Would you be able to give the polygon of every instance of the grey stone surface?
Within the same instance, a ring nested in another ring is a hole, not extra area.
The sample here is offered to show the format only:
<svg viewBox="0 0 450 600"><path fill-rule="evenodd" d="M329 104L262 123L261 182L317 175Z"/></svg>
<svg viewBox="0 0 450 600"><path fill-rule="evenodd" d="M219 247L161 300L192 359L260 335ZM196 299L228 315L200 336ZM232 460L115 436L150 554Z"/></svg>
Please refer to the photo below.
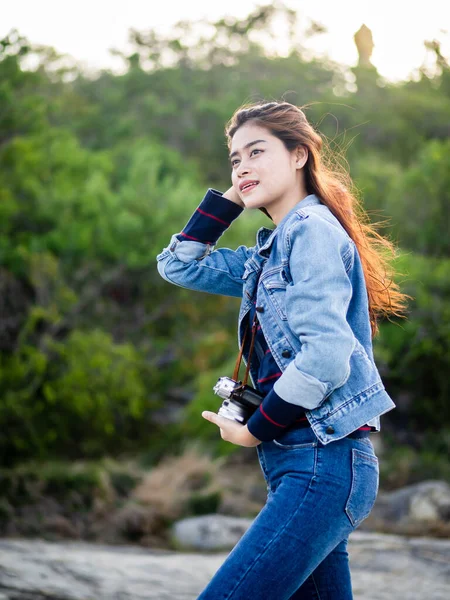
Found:
<svg viewBox="0 0 450 600"><path fill-rule="evenodd" d="M226 557L227 553L184 553L150 550L127 546L119 547L94 545L80 542L56 543L28 540L5 540L0 540L0 599L5 600L159 600L195 600ZM405 600L447 600L450 596L450 540L440 540L429 538L409 538L356 531L350 538L349 549L355 600L391 600L396 597ZM268 596L257 600L275 600L268 591Z"/></svg>
<svg viewBox="0 0 450 600"><path fill-rule="evenodd" d="M198 551L223 550L230 550L236 544L252 523L253 519L226 516L213 514L183 519L175 523L172 529L173 540L177 543L177 547L182 547L186 549Z"/></svg>
<svg viewBox="0 0 450 600"><path fill-rule="evenodd" d="M390 492L379 492L371 517L380 521L393 522L398 524L417 523L432 521L440 521L445 522L450 520L450 485L444 481L430 480L415 484Z"/></svg>

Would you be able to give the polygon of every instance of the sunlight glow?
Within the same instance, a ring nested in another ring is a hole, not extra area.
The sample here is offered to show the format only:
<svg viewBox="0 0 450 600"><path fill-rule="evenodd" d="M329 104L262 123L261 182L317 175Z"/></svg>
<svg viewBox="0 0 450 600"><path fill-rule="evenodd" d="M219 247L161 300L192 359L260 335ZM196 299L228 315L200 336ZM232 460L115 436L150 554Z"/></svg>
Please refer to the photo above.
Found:
<svg viewBox="0 0 450 600"><path fill-rule="evenodd" d="M17 0L2 7L2 16L0 24L0 38L15 28L32 42L54 46L58 51L70 54L89 69L112 68L117 60L108 53L111 48L126 49L128 28L141 30L156 28L165 32L178 20L218 19L226 14L242 18L257 6L267 4L267 0L229 0L225 3L213 3L209 0L192 0L188 3L180 3L176 0L157 1L147 0L80 0L75 3L61 2L57 0L42 0L35 2L28 0ZM425 5L414 4L407 0L379 0L372 2L361 0L316 0L312 2L304 0L285 0L284 4L296 10L303 25L313 20L325 25L327 32L305 39L304 45L312 52L348 66L355 66L358 56L352 36L364 22L372 30L375 46L371 60L381 75L392 81L406 79L427 61L427 52L423 44L425 40L438 39L442 44L442 53L450 57L450 1L428 0ZM277 48L281 52L285 51L281 34Z"/></svg>

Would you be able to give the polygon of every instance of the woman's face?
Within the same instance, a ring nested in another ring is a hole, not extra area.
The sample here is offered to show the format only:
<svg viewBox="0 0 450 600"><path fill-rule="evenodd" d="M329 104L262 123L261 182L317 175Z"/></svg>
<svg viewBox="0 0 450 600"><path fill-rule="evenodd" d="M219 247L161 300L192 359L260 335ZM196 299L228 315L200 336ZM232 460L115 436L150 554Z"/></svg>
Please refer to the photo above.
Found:
<svg viewBox="0 0 450 600"><path fill-rule="evenodd" d="M301 169L306 161L307 155L306 151L301 147L296 151L291 152L287 150L283 142L262 126L251 123L247 123L239 128L233 136L230 151L230 159L232 170L232 180L233 186L247 209L265 207L276 224L285 216L290 209L307 195L303 185L303 173Z"/></svg>

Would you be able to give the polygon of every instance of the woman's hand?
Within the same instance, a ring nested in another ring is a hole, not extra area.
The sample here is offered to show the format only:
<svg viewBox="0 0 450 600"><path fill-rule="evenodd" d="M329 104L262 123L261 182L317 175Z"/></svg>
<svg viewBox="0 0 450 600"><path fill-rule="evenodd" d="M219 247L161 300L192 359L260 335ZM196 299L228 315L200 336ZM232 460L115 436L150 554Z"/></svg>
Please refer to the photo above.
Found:
<svg viewBox="0 0 450 600"><path fill-rule="evenodd" d="M247 447L254 447L260 444L262 442L249 432L247 425L242 425L230 419L220 416L215 413L207 411L202 411L202 417L211 422L217 425L220 429L221 436L223 440L230 442L236 445Z"/></svg>
<svg viewBox="0 0 450 600"><path fill-rule="evenodd" d="M237 204L243 208L245 208L245 206L239 196L234 187L233 186L227 190L222 196Z"/></svg>

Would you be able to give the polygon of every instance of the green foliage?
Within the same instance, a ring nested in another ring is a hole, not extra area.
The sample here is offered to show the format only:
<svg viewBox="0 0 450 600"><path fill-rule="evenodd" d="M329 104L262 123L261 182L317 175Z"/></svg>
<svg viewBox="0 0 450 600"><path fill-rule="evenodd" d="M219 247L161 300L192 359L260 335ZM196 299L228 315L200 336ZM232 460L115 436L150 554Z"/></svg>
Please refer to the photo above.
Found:
<svg viewBox="0 0 450 600"><path fill-rule="evenodd" d="M234 445L221 439L219 428L215 425L204 419L201 415L202 411L206 410L214 412L218 411L222 403L222 399L213 393L213 387L220 376L232 376L236 358L229 360L217 369L200 373L197 378L195 384L196 393L193 399L186 407L183 414L183 418L179 425L180 437L184 438L200 440L210 446L214 451L216 456L228 456L237 450L237 446Z"/></svg>
<svg viewBox="0 0 450 600"><path fill-rule="evenodd" d="M40 87L48 85L48 79L38 71L33 72L21 70L21 60L31 53L31 48L27 41L16 32L12 32L0 41L0 105L2 109L0 113L0 147L11 140L17 135L41 131L46 128L46 100L40 93Z"/></svg>
<svg viewBox="0 0 450 600"><path fill-rule="evenodd" d="M386 490L398 488L426 480L443 480L450 483L450 465L448 459L450 451L450 430L445 429L439 432L433 431L423 437L420 449L409 446L401 446L396 443L390 443L383 455L383 459L380 464L380 486Z"/></svg>
<svg viewBox="0 0 450 600"><path fill-rule="evenodd" d="M438 68L434 76L423 72L418 80L395 85L382 82L374 69L346 71L341 65L308 57L301 43L307 33L296 21L295 12L277 4L257 8L244 19L222 19L202 29L202 24L179 23L173 33L130 32L131 54L123 57L127 67L122 75L104 72L95 79L64 65L52 48L34 47L14 31L0 42L0 454L7 465L28 457L97 456L140 449L152 464L166 451L197 437L223 455L236 449L222 440L216 427L201 418L202 409L218 410L220 399L211 390L218 377L232 372L236 348L235 327L239 300L192 292L166 284L156 272L155 258L174 233L179 232L208 187L225 190L231 183L223 127L238 105L256 100L286 99L302 106L333 149L344 152L373 221L385 221L381 230L411 252L398 260L398 269L408 274L401 288L415 297L408 320L384 324L375 348L386 380L400 408L387 419L404 418L436 428L449 423L447 374L449 350L448 311L449 279L448 248L450 71L437 43L430 43ZM257 228L274 225L258 211L246 211L220 240L219 246L254 245ZM286 56L278 56L267 47L265 34L280 22L286 23ZM193 394L194 398L180 413L183 422L152 420L161 407L185 404ZM132 481L118 478L118 487L132 485ZM33 71L23 65L32 58L37 66Z"/></svg>
<svg viewBox="0 0 450 600"><path fill-rule="evenodd" d="M73 331L64 342L51 341L45 351L27 345L11 356L3 357L0 366L0 387L2 398L0 406L0 448L3 458L2 462L11 462L16 457L35 457L46 458L57 452L67 456L99 456L105 453L129 449L137 446L138 441L143 442L151 425L151 409L156 406L144 383L144 372L143 359L131 344L115 344L109 335L96 329L88 333Z"/></svg>
<svg viewBox="0 0 450 600"><path fill-rule="evenodd" d="M115 207L111 205L114 199L109 189L108 180L112 165L105 155L92 153L81 148L77 140L70 132L50 128L47 132L23 137L18 136L0 150L0 162L3 167L0 173L0 190L5 190L6 200L10 199L7 220L3 221L2 228L7 237L3 242L9 245L2 248L5 255L4 261L20 275L26 267L18 268L17 263L24 258L24 253L48 251L60 256L72 268L94 255L106 259L111 251L109 247L107 217ZM13 203L12 198L21 200Z"/></svg>
<svg viewBox="0 0 450 600"><path fill-rule="evenodd" d="M125 149L119 147L111 158L105 153L91 151L81 148L76 138L70 132L51 129L44 135L16 138L0 152L0 162L4 167L0 173L0 189L4 195L2 232L8 236L3 238L5 262L13 268L26 252L51 252L58 256L66 269L73 269L88 261L101 261L102 265L119 262L131 268L147 265L167 238L171 214L179 214L181 221L187 218L195 201L201 192L195 188L189 175L181 175L181 160L173 151L167 150L147 140L139 140L127 149L127 174L118 175L123 167L120 162ZM113 192L111 180L117 163L118 174L114 174L117 190ZM20 205L15 201L16 197L21 199Z"/></svg>
<svg viewBox="0 0 450 600"><path fill-rule="evenodd" d="M141 477L130 473L126 469L122 468L123 469L113 469L109 471L109 477L112 485L117 495L121 497L127 497L136 486L141 481Z"/></svg>
<svg viewBox="0 0 450 600"><path fill-rule="evenodd" d="M386 161L382 153L378 153L369 150L351 163L351 173L355 184L362 198L362 205L371 217L371 221L383 223L381 230L383 234L392 235L392 228L394 224L401 227L397 220L393 221L392 214L396 201L395 190L402 175L402 168L398 163L391 161ZM401 222L409 215L403 214Z"/></svg>
<svg viewBox="0 0 450 600"><path fill-rule="evenodd" d="M222 492L218 490L210 493L193 493L188 499L185 516L196 516L208 514L216 514L222 500Z"/></svg>
<svg viewBox="0 0 450 600"><path fill-rule="evenodd" d="M108 489L107 482L103 476L100 465L93 463L82 463L68 464L57 460L43 463L30 463L18 466L14 469L0 469L0 478L1 499L13 507L32 504L44 496L48 496L62 502L69 509L90 509L95 498L107 497Z"/></svg>
<svg viewBox="0 0 450 600"><path fill-rule="evenodd" d="M434 140L424 143L417 153L417 157L399 180L396 193L396 202L392 202L392 215L398 224L397 228L399 241L405 248L409 248L423 254L440 257L450 257L450 242L449 238L450 220L450 139L444 141Z"/></svg>
<svg viewBox="0 0 450 600"><path fill-rule="evenodd" d="M450 228L450 141L432 140L421 144L407 169L403 168L399 163L385 160L384 155L372 151L364 154L353 162L352 171L355 182L364 199L364 205L374 221L380 221L383 226L379 229L382 233L391 237L402 247L426 255L440 257L449 257L450 251L448 232Z"/></svg>
<svg viewBox="0 0 450 600"><path fill-rule="evenodd" d="M450 369L450 260L430 258L410 253L399 257L397 264L398 271L403 273L402 289L414 298L410 304L408 319L382 323L380 330L380 336L375 339L374 353L383 369L384 380L398 406L392 418L408 423L408 428L422 430L437 430L450 426L450 410L448 399L450 392L448 373Z"/></svg>

